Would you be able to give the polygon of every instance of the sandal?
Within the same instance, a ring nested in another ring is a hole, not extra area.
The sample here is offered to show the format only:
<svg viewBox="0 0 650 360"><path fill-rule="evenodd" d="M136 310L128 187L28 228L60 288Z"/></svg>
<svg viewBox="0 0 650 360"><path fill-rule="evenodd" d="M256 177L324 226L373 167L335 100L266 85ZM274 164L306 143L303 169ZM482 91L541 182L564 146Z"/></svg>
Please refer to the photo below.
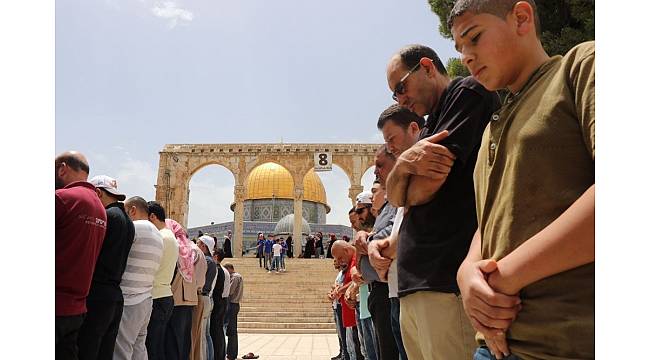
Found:
<svg viewBox="0 0 650 360"><path fill-rule="evenodd" d="M242 359L258 359L259 357L259 355L255 355L254 353L250 352L249 353L243 356Z"/></svg>

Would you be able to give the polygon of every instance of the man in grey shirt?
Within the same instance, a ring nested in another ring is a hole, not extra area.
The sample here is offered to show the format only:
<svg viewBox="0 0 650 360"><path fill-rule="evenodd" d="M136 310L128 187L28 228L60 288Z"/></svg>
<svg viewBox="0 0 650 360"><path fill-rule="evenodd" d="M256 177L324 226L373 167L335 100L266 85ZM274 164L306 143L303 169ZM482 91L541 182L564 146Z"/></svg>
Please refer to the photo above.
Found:
<svg viewBox="0 0 650 360"><path fill-rule="evenodd" d="M226 354L229 360L234 360L237 358L238 348L237 318L240 308L239 304L243 296L243 279L241 275L234 270L234 266L230 263L223 266L229 272L230 276L229 307L228 310L228 323L226 331L226 336L228 337Z"/></svg>
<svg viewBox="0 0 650 360"><path fill-rule="evenodd" d="M371 233L361 230L355 234L354 244L360 257L357 268L364 281L368 283L369 294L368 299L368 307L378 341L379 359L395 359L399 358L397 345L393 336L390 320L390 302L388 298L388 286L386 282L381 281L377 273L370 264L367 253L368 241L384 239L389 236L392 230L393 222L396 212L396 208L386 201L383 191L378 191L375 196L381 196L382 198L372 200L374 204L380 203L378 213ZM380 147L375 155L375 173L381 187L385 187L385 181L395 162L395 158L388 150L385 144ZM370 211L359 213L361 221L363 216Z"/></svg>

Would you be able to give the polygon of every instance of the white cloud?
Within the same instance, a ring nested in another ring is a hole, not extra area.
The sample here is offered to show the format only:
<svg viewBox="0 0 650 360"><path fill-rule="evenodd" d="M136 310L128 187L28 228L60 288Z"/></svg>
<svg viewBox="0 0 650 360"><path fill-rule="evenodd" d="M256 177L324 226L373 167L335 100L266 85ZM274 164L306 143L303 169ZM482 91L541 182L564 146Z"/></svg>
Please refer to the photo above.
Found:
<svg viewBox="0 0 650 360"><path fill-rule="evenodd" d="M137 159L132 158L124 147L121 151L114 148L107 153L100 153L92 152L87 154L91 169L90 179L96 175L104 174L113 177L117 180L119 190L124 193L127 197L136 196L140 196L147 200L155 200L155 190L154 186L157 180L157 163L153 163Z"/></svg>
<svg viewBox="0 0 650 360"><path fill-rule="evenodd" d="M152 9L152 13L156 16L165 19L170 20L168 24L170 28L174 28L179 22L184 23L190 22L194 19L194 14L190 11L179 7L177 3L173 1L166 1L161 4L155 5Z"/></svg>

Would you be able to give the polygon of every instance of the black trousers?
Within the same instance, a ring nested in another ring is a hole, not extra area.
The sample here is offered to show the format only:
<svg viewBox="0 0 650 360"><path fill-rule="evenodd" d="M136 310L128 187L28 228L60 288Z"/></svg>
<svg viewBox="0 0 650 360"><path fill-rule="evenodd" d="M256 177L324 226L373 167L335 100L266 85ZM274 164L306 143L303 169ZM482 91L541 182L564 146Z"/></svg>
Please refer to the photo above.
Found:
<svg viewBox="0 0 650 360"><path fill-rule="evenodd" d="M55 360L78 360L78 347L77 343L79 331L82 325L85 314L66 316L55 316Z"/></svg>
<svg viewBox="0 0 650 360"><path fill-rule="evenodd" d="M148 357L149 360L162 360L166 359L165 354L165 349L164 345L165 341L165 334L174 309L174 305L173 296L154 299L152 305L152 310L147 330L146 345Z"/></svg>
<svg viewBox="0 0 650 360"><path fill-rule="evenodd" d="M223 330L228 298L221 298L221 293L215 298L214 296L215 301L210 320L210 335L213 342L214 354L214 358L220 360L225 358L226 342Z"/></svg>
<svg viewBox="0 0 650 360"><path fill-rule="evenodd" d="M192 314L194 306L180 305L182 306L174 306L171 317L168 323L165 333L165 356L166 360L187 360L190 356L191 336Z"/></svg>
<svg viewBox="0 0 650 360"><path fill-rule="evenodd" d="M86 303L88 312L80 329L78 338L79 360L112 360L114 349L123 310L123 300L117 301L100 301L87 299Z"/></svg>
<svg viewBox="0 0 650 360"><path fill-rule="evenodd" d="M383 282L373 281L369 287L370 291L368 299L368 308L371 315L376 335L378 340L379 356L380 360L399 360L399 354L396 342L392 332L391 321L391 307L388 295L388 284Z"/></svg>
<svg viewBox="0 0 650 360"><path fill-rule="evenodd" d="M237 358L238 350L238 341L237 322L237 318L240 308L239 303L230 303L228 311L228 324L226 330L226 334L228 337L227 348L226 353L229 359L233 360Z"/></svg>

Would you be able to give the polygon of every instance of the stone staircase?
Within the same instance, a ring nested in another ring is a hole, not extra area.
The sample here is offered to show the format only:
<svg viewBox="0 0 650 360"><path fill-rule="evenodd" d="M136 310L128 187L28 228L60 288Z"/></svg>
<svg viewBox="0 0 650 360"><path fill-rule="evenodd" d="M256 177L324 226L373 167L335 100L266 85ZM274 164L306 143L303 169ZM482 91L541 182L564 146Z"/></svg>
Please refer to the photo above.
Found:
<svg viewBox="0 0 650 360"><path fill-rule="evenodd" d="M223 264L230 263L234 264L235 271L240 273L244 280L244 293L238 318L238 332L243 333L284 334L335 334L336 330L331 304L326 296L338 272L333 267L333 259L286 259L286 272L274 273L269 274L264 268L260 268L257 258L230 258L224 259Z"/></svg>

